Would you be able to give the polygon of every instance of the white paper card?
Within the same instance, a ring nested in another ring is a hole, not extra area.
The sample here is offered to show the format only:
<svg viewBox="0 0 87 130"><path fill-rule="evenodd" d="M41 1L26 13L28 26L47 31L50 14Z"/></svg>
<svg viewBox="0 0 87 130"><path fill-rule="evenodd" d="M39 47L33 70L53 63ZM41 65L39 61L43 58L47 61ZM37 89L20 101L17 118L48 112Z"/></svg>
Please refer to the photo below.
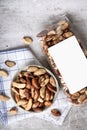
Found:
<svg viewBox="0 0 87 130"><path fill-rule="evenodd" d="M78 91L87 86L87 60L77 40L75 36L73 36L69 38L49 48L48 50L50 54L53 58L53 59L57 66L60 72L63 77L64 81L65 81L70 92L72 94Z"/></svg>

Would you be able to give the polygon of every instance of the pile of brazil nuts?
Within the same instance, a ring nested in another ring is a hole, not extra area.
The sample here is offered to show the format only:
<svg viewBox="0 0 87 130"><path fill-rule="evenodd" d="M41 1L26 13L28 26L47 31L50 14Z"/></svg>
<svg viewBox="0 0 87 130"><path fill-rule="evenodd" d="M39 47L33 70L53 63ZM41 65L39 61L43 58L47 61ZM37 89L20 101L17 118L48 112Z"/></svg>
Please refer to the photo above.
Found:
<svg viewBox="0 0 87 130"><path fill-rule="evenodd" d="M62 41L74 35L75 34L71 31L69 22L65 20L61 21L60 21L56 24L57 25L52 28L54 29L45 30L41 32L38 35L37 33L37 37L41 37L41 43L43 50L46 55L48 59L48 61L52 68L54 72L60 80L60 82L62 85L65 93L69 99L73 104L79 104L86 103L87 101L87 87L86 87L83 89L74 94L70 94L68 90L68 88L66 84L63 79L63 78L60 73L55 63L54 62L53 58L51 56L48 51L48 48L56 44L57 44ZM86 57L87 57L87 52L82 46L79 39L77 39Z"/></svg>
<svg viewBox="0 0 87 130"><path fill-rule="evenodd" d="M56 82L54 78L47 70L47 69L44 68L39 66L29 66L28 69L21 71L16 78L17 79L14 79L12 83L11 90L12 96L15 101L17 104L19 106L25 110L35 112L40 112L52 105L54 98L55 94L57 91L57 89Z"/></svg>

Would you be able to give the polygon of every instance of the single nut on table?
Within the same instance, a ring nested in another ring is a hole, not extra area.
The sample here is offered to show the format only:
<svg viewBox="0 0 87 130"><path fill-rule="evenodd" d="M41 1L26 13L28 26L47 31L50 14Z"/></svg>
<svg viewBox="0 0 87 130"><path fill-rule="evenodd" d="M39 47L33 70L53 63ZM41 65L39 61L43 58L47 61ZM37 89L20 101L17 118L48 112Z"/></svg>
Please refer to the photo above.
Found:
<svg viewBox="0 0 87 130"><path fill-rule="evenodd" d="M54 101L54 98L55 100L58 85L56 80L54 76L50 71L43 67L39 66L33 66L35 65L27 67L28 69L25 70L18 73L18 74L13 81L11 85L11 94L14 100L18 106L27 111L35 112L39 112L44 110L51 106ZM20 79L24 79L25 80L20 80Z"/></svg>
<svg viewBox="0 0 87 130"><path fill-rule="evenodd" d="M11 115L14 115L18 113L18 111L16 107L14 107L12 108L7 112Z"/></svg>
<svg viewBox="0 0 87 130"><path fill-rule="evenodd" d="M23 39L22 39L25 44L30 44L34 41L33 40L32 38L28 36L24 36Z"/></svg>
<svg viewBox="0 0 87 130"><path fill-rule="evenodd" d="M16 65L16 62L8 60L6 60L5 63L8 67L12 67Z"/></svg>
<svg viewBox="0 0 87 130"><path fill-rule="evenodd" d="M57 117L60 116L61 116L61 112L57 109L52 109L51 112L52 115Z"/></svg>
<svg viewBox="0 0 87 130"><path fill-rule="evenodd" d="M9 76L7 75L9 75L7 71L3 69L0 69L0 76L5 77L5 78Z"/></svg>

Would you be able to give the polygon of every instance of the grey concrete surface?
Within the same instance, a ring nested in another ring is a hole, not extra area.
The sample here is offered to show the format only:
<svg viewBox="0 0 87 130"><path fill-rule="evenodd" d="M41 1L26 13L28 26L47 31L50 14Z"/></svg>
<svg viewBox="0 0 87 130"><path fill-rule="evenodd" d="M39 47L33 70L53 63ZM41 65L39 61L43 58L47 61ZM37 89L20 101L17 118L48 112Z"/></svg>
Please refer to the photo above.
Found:
<svg viewBox="0 0 87 130"><path fill-rule="evenodd" d="M22 37L26 35L31 36L34 40L32 45L30 45L30 46L34 52L36 54L43 64L43 65L47 65L45 59L43 59L43 55L40 47L38 38L36 36L38 32L39 32L49 25L50 25L58 20L58 15L65 14L63 13L68 13L68 15L70 19L78 30L78 32L82 41L84 47L87 49L87 0L0 0L0 50L4 50L21 47L25 47L25 45L22 41ZM87 104L80 106L73 106L71 110L65 120L62 126L58 126L52 123L42 120L38 118L33 118L24 120L11 124L6 127L4 127L0 122L0 130L38 130L51 130L49 129L56 130L87 130Z"/></svg>

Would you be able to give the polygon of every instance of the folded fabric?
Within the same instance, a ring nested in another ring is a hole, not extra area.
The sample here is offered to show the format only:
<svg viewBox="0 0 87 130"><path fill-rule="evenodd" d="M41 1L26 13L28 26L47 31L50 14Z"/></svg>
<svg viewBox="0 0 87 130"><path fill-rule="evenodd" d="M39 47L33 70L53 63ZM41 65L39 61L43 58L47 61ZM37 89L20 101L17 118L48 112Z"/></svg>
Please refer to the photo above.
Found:
<svg viewBox="0 0 87 130"><path fill-rule="evenodd" d="M10 100L6 102L0 101L0 119L4 125L10 124L10 123L24 119L32 117L32 116L44 119L45 120L51 121L58 125L62 125L63 122L71 107L71 104L67 101L67 97L64 94L62 90L60 90L56 100L54 104L46 111L40 113L31 113L20 108L16 106L16 105L12 99L13 98L10 98ZM11 96L10 89L12 80L17 72L22 68L29 65L41 65L39 61L37 59L33 54L29 48L22 48L24 49L20 49L7 51L0 52L0 69L6 69L8 71L9 75L7 78L4 78L0 77L0 94L4 94L10 97L11 97ZM61 112L62 113L60 117L55 117L50 113L50 109L52 109L53 108L58 108ZM14 115L10 115L9 116L8 111L15 106L18 108L18 114ZM16 62L16 65L13 67L9 68L5 63L6 60L11 60Z"/></svg>

